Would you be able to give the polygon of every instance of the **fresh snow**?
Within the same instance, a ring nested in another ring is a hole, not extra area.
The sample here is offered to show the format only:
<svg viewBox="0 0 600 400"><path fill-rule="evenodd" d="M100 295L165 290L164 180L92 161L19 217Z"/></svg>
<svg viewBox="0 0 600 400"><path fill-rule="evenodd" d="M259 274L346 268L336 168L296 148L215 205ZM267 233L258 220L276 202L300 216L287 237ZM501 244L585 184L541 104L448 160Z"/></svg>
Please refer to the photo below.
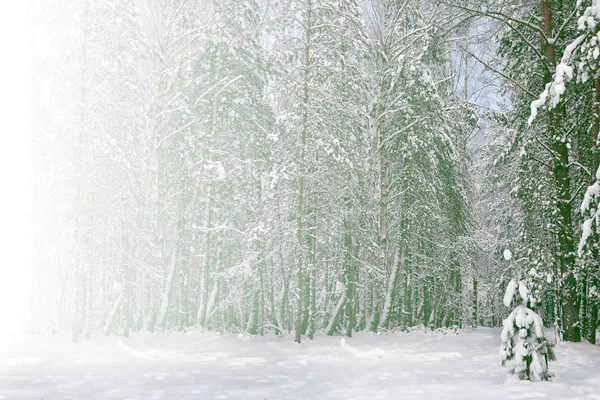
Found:
<svg viewBox="0 0 600 400"><path fill-rule="evenodd" d="M529 300L530 294L529 289L528 289L526 284L524 281L520 281L518 287L519 293L521 298L525 303Z"/></svg>
<svg viewBox="0 0 600 400"><path fill-rule="evenodd" d="M600 213L600 207L595 203L595 209L592 209L592 201L600 196L600 166L596 173L596 177L597 181L592 185L588 187L581 205L581 213L584 214L588 211L591 211L591 218L585 219L582 225L582 232L578 248L578 254L580 258L583 254L583 249L588 239L592 234L592 226L595 221L597 225L599 225Z"/></svg>
<svg viewBox="0 0 600 400"><path fill-rule="evenodd" d="M516 290L517 290L518 286L518 285L515 280L511 280L507 286L505 294L503 299L503 303L506 307L510 307L513 298Z"/></svg>
<svg viewBox="0 0 600 400"><path fill-rule="evenodd" d="M312 341L306 340L300 345L294 343L292 335L281 337L251 337L244 335L191 332L153 335L145 333L134 334L131 338L99 337L73 344L66 337L44 338L31 338L14 343L0 352L0 399L21 400L115 400L258 399L262 400L305 399L323 400L338 399L503 399L600 399L600 347L584 343L559 343L556 348L558 361L550 363L550 370L556 374L552 382L515 381L500 364L498 349L500 342L500 329L464 329L462 335L446 335L420 332L380 334L362 332L350 338L318 336ZM546 333L553 342L552 331Z"/></svg>

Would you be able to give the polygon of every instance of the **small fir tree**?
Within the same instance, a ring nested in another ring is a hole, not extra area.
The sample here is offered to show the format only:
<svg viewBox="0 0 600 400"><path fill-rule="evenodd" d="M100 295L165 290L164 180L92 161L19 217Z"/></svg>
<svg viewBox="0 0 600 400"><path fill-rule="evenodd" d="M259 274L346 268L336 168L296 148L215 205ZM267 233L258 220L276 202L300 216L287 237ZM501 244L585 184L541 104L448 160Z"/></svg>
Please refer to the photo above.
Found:
<svg viewBox="0 0 600 400"><path fill-rule="evenodd" d="M542 381L549 380L552 376L548 369L548 360L555 360L552 344L548 342L544 335L542 318L532 309L538 300L533 296L526 282L511 280L508 285L504 299L505 306L509 307L517 293L522 301L503 322L502 341L499 354L503 365L508 361L512 364L510 374L516 374L520 380Z"/></svg>

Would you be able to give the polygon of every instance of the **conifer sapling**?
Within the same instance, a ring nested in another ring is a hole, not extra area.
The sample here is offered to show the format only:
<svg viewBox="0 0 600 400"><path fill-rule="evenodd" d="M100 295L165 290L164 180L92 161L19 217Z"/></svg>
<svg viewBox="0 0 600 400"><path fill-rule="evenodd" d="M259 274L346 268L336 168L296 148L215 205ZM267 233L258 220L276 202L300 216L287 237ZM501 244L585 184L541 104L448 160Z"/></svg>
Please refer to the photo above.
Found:
<svg viewBox="0 0 600 400"><path fill-rule="evenodd" d="M548 360L555 360L552 344L548 342L544 335L542 318L532 309L538 301L531 292L527 282L511 280L508 285L504 299L504 305L509 307L515 297L522 300L503 322L503 329L501 335L502 342L499 353L503 366L508 360L511 365L510 374L516 374L520 380L542 381L549 380L552 376L548 369Z"/></svg>

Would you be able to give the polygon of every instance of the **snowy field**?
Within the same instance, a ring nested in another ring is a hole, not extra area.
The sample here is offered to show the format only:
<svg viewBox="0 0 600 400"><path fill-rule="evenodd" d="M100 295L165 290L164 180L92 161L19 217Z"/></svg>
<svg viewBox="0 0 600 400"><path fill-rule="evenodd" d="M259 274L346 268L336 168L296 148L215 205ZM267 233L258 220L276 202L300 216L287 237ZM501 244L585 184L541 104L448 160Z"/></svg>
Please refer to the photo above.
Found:
<svg viewBox="0 0 600 400"><path fill-rule="evenodd" d="M137 334L120 342L115 338L92 339L76 345L63 338L21 340L0 352L0 399L21 400L101 400L110 399L131 400L280 399L437 399L600 399L600 345L561 343L557 348L558 361L550 365L556 376L553 382L532 383L507 380L505 367L499 365L497 354L500 342L498 329L463 330L463 335L408 333L376 335L364 332L342 342L340 337L317 336L313 341L307 340L300 345L295 344L292 337L254 337L208 333Z"/></svg>

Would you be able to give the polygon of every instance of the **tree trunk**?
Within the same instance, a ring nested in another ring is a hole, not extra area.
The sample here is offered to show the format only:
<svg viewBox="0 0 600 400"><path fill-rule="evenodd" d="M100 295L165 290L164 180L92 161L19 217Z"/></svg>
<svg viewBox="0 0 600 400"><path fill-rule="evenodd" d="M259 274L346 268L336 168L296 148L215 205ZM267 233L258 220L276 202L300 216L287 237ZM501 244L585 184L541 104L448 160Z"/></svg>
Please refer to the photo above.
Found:
<svg viewBox="0 0 600 400"><path fill-rule="evenodd" d="M173 250L167 275L157 319L156 326L160 328L165 328L166 326L167 316L170 304L173 285L177 264L178 252L178 246Z"/></svg>
<svg viewBox="0 0 600 400"><path fill-rule="evenodd" d="M598 140L600 128L600 60L596 64L596 71L594 77L594 88L592 94L592 132L593 146L592 163L590 172L595 175L600 165L600 153L598 144ZM590 239L592 244L592 265L587 275L590 277L589 288L593 288L598 293L599 288L600 258L600 252L598 247L599 237L597 226L596 230ZM598 294L589 300L589 317L587 334L589 343L596 344L596 333L598 326Z"/></svg>
<svg viewBox="0 0 600 400"><path fill-rule="evenodd" d="M301 171L298 180L297 211L297 218L296 238L299 248L297 274L297 282L298 286L295 335L295 342L301 343L302 327L304 316L304 254L305 250L304 239L303 225L302 225L304 209L304 189L305 182L304 178L305 148L308 130L309 83L311 32L312 28L311 24L312 16L312 1L308 0L306 6L305 40L304 57L303 98L302 123L300 137L300 146L299 163Z"/></svg>
<svg viewBox="0 0 600 400"><path fill-rule="evenodd" d="M403 196L401 230L400 234L401 240L402 255L404 267L404 295L402 307L402 320L405 327L413 326L412 281L412 256L410 246L410 240L409 235L411 227L409 222L410 198L409 181L408 177L409 173L408 158L405 158L403 168Z"/></svg>
<svg viewBox="0 0 600 400"><path fill-rule="evenodd" d="M124 296L122 291L118 296L114 303L113 307L112 307L108 318L102 331L103 335L108 335L114 330L114 326L116 321L116 317L118 312L122 307L124 300Z"/></svg>
<svg viewBox="0 0 600 400"><path fill-rule="evenodd" d="M212 215L211 210L211 205L212 201L211 196L211 185L209 182L207 190L207 203L204 218L204 225L206 229L204 244L204 256L202 272L200 295L200 301L197 316L197 323L204 328L206 319L210 282L210 266L211 244L212 236L210 231Z"/></svg>
<svg viewBox="0 0 600 400"><path fill-rule="evenodd" d="M472 327L475 328L478 326L478 283L477 279L473 278L473 283L472 281L473 286L472 295Z"/></svg>
<svg viewBox="0 0 600 400"><path fill-rule="evenodd" d="M394 295L397 282L397 276L399 268L399 249L396 249L391 275L388 281L388 286L385 299L384 304L379 322L378 329L385 328L389 328L389 315L390 309Z"/></svg>
<svg viewBox="0 0 600 400"><path fill-rule="evenodd" d="M339 299L334 312L326 329L327 335L331 336L336 333L340 318L343 313L344 306L347 300L346 296L346 292L342 292Z"/></svg>
<svg viewBox="0 0 600 400"><path fill-rule="evenodd" d="M560 270L562 277L563 322L564 340L578 343L581 339L581 333L579 317L579 302L577 288L577 284L574 273L575 263L575 250L572 223L571 194L571 185L568 165L569 161L567 143L563 139L561 130L565 111L563 104L549 111L547 124L548 134L552 141L551 147L555 155L553 169L553 176L557 199L557 208L556 225L558 233ZM541 28L546 37L541 37L543 51L550 71L556 67L556 54L553 42L549 43L545 38L553 38L553 17L552 2L548 0L541 0ZM550 81L553 77L546 71L546 81Z"/></svg>
<svg viewBox="0 0 600 400"><path fill-rule="evenodd" d="M358 256L358 245L353 244L351 231L350 230L350 224L346 221L346 232L345 245L347 253L346 258L346 311L347 323L346 332L347 336L351 337L354 329L356 328L356 309L355 311L357 277L356 264L355 260Z"/></svg>

